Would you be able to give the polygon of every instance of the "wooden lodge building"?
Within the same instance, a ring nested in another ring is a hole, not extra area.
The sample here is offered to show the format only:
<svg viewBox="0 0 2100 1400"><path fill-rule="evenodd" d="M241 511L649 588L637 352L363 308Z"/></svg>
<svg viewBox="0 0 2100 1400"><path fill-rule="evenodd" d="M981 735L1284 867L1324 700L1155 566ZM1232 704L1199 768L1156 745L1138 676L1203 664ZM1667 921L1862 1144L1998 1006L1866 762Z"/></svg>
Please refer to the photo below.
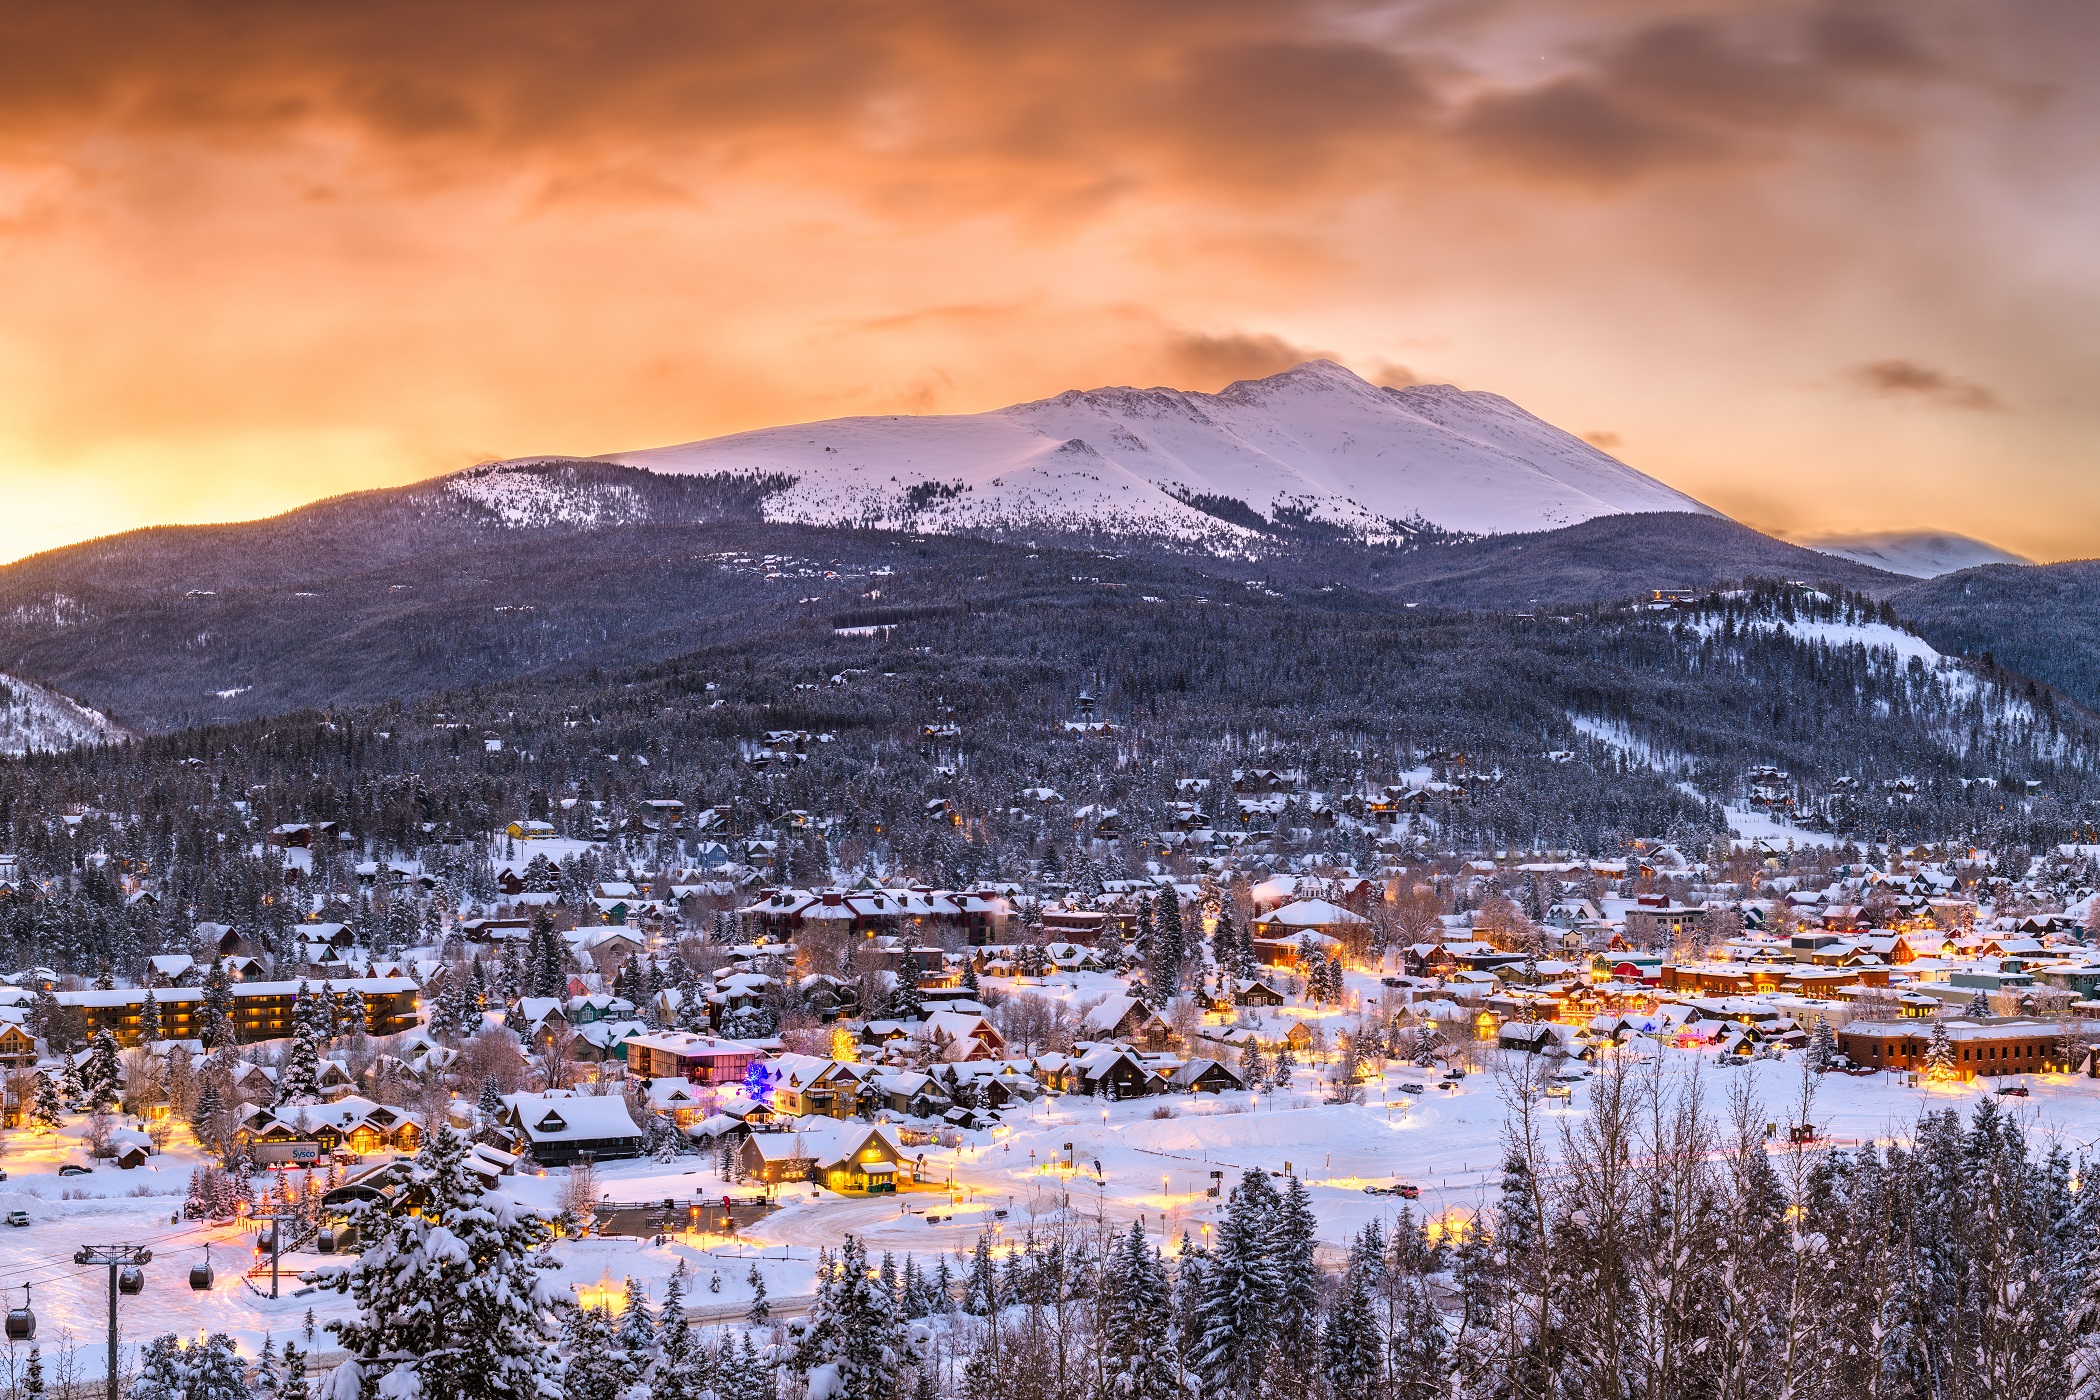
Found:
<svg viewBox="0 0 2100 1400"><path fill-rule="evenodd" d="M1835 1031L1838 1048L1856 1065L1874 1069L1924 1070L1935 1024L1944 1027L1954 1053L1954 1071L1963 1078L2041 1072L2053 1062L2058 1032L2052 1023L2021 1018L1956 1018L1935 1022L1918 1019L1895 1021L1851 1021Z"/></svg>
<svg viewBox="0 0 2100 1400"><path fill-rule="evenodd" d="M419 1018L418 988L408 978L353 978L327 982L303 981L236 982L231 985L233 1025L243 1043L280 1038L292 1034L294 1009L302 984L312 996L326 989L338 995L354 991L363 998L369 1034L381 1037L414 1028ZM158 1005L163 1040L186 1040L200 1037L205 991L194 986L149 989L88 990L56 993L58 1004L82 1008L90 1035L109 1028L122 1046L139 1044L139 1023L149 994Z"/></svg>

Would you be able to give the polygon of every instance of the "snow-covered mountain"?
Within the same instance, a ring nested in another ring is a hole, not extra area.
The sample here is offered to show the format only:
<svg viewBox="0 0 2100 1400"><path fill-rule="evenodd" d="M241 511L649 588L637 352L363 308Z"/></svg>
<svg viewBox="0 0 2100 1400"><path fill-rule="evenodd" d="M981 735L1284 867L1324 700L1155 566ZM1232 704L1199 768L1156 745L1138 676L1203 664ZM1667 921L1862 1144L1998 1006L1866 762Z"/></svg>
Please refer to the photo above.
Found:
<svg viewBox="0 0 2100 1400"><path fill-rule="evenodd" d="M97 711L83 706L57 691L31 681L0 673L0 755L17 756L32 752L56 752L83 746L117 742L129 736L129 731Z"/></svg>
<svg viewBox="0 0 2100 1400"><path fill-rule="evenodd" d="M1639 512L1717 513L1495 395L1441 386L1378 388L1331 361L1313 361L1268 378L1235 383L1219 393L1105 387L973 415L860 417L757 430L678 446L619 453L598 459L661 473L787 482L767 491L762 511L768 520L812 524L860 524L930 531L1077 531L1176 538L1229 550L1246 546L1280 527L1316 522L1373 540L1427 525L1462 535L1549 530L1606 515ZM458 480L462 492L497 492L501 475ZM514 514L522 503L508 496L484 504Z"/></svg>
<svg viewBox="0 0 2100 1400"><path fill-rule="evenodd" d="M1806 548L1909 577L1929 578L1987 564L2029 564L2034 562L1983 541L1948 532L1926 531L1896 531L1827 536L1801 542Z"/></svg>

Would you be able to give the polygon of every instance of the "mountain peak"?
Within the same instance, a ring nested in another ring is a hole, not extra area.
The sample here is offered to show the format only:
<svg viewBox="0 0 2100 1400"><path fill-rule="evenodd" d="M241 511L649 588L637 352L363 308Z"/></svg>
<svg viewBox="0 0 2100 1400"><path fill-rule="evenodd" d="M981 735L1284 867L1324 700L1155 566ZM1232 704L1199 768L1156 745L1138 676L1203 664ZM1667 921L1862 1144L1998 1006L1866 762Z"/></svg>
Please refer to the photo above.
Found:
<svg viewBox="0 0 2100 1400"><path fill-rule="evenodd" d="M1805 548L1911 577L1928 578L1990 564L2032 564L2031 560L1980 540L1947 531L1917 530L1827 535L1801 541Z"/></svg>
<svg viewBox="0 0 2100 1400"><path fill-rule="evenodd" d="M1243 550L1264 524L1309 520L1364 539L1391 538L1425 524L1461 534L1526 533L1629 512L1714 512L1495 395L1440 386L1382 389L1332 360L1315 359L1263 378L1237 381L1218 393L1120 386L1081 390L974 415L849 418L763 430L599 459L667 474L788 481L765 500L765 518L786 522L866 525L950 532L1066 527L1094 533L1173 538L1227 550Z"/></svg>
<svg viewBox="0 0 2100 1400"><path fill-rule="evenodd" d="M1218 397L1227 398L1242 394L1288 387L1306 387L1357 391L1376 394L1377 388L1345 366L1324 357L1304 361L1271 375L1260 378L1235 381L1219 393Z"/></svg>

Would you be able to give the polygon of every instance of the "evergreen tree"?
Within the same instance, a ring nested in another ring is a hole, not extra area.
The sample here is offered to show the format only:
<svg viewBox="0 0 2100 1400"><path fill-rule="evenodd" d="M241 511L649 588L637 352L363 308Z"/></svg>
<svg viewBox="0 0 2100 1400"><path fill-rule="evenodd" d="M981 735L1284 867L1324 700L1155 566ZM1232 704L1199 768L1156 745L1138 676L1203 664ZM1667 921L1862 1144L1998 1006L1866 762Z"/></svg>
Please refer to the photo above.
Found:
<svg viewBox="0 0 2100 1400"><path fill-rule="evenodd" d="M163 1020L159 1004L153 990L148 989L140 1012L139 1033L141 1043L149 1046L158 1042L163 1037Z"/></svg>
<svg viewBox="0 0 2100 1400"><path fill-rule="evenodd" d="M747 1282L752 1291L752 1300L746 1314L747 1323L754 1327L763 1327L770 1323L770 1310L765 1279L754 1263L750 1267L747 1277Z"/></svg>
<svg viewBox="0 0 2100 1400"><path fill-rule="evenodd" d="M314 1103L320 1098L320 1051L310 1023L298 1025L290 1040L279 1073L275 1105L282 1106Z"/></svg>
<svg viewBox="0 0 2100 1400"><path fill-rule="evenodd" d="M1162 1004L1180 994L1188 949L1178 894L1170 882L1163 887L1158 902L1154 939L1160 953L1156 970L1149 962L1147 969L1153 992Z"/></svg>
<svg viewBox="0 0 2100 1400"><path fill-rule="evenodd" d="M625 1358L614 1346L615 1326L605 1310L596 1306L569 1309L565 1329L564 1349L566 1365L563 1388L566 1400L619 1400L627 1385Z"/></svg>
<svg viewBox="0 0 2100 1400"><path fill-rule="evenodd" d="M1180 1400L1185 1391L1171 1342L1172 1298L1164 1264L1148 1244L1141 1226L1136 1221L1111 1253L1103 1276L1101 1338L1104 1400Z"/></svg>
<svg viewBox="0 0 2100 1400"><path fill-rule="evenodd" d="M356 1225L366 1247L351 1267L334 1276L331 1285L352 1295L360 1310L355 1318L330 1324L351 1356L337 1375L334 1394L346 1397L368 1383L388 1395L454 1396L461 1400L562 1400L556 1296L542 1275L556 1261L538 1251L549 1230L537 1217L524 1215L501 1193L487 1192L466 1165L467 1139L449 1128L439 1128L414 1160L395 1207L384 1215L376 1205L357 1210Z"/></svg>
<svg viewBox="0 0 2100 1400"><path fill-rule="evenodd" d="M566 995L565 949L560 937L555 930L551 916L542 908L534 912L531 927L531 942L533 958L532 982L534 995L540 997L561 997Z"/></svg>
<svg viewBox="0 0 2100 1400"><path fill-rule="evenodd" d="M484 1124L492 1123L501 1118L504 1111L503 1094L495 1074L491 1073L484 1076L477 1102L477 1109Z"/></svg>
<svg viewBox="0 0 2100 1400"><path fill-rule="evenodd" d="M1302 1180L1292 1175L1274 1213L1267 1249L1278 1280L1277 1310L1273 1320L1273 1336L1282 1371L1270 1387L1271 1393L1284 1395L1303 1394L1309 1359L1315 1353L1319 1330L1320 1273L1315 1254L1317 1225L1309 1191Z"/></svg>
<svg viewBox="0 0 2100 1400"><path fill-rule="evenodd" d="M273 1340L266 1335L265 1343L255 1365L250 1382L254 1400L279 1400L282 1389L282 1378L280 1374Z"/></svg>
<svg viewBox="0 0 2100 1400"><path fill-rule="evenodd" d="M896 972L896 984L890 995L888 1010L890 1019L908 1022L924 1021L925 1017L924 1001L917 974L908 964Z"/></svg>
<svg viewBox="0 0 2100 1400"><path fill-rule="evenodd" d="M1935 1022L1924 1058L1925 1071L1928 1078L1936 1080L1952 1079L1956 1072L1956 1054L1943 1022Z"/></svg>
<svg viewBox="0 0 2100 1400"><path fill-rule="evenodd" d="M46 1389L39 1347L32 1345L26 1364L23 1385L23 1394L26 1400L42 1400L46 1393Z"/></svg>
<svg viewBox="0 0 2100 1400"><path fill-rule="evenodd" d="M987 1316L997 1308L1000 1302L997 1275L991 1251L989 1231L981 1232L973 1253L970 1268L965 1278L962 1305L963 1312L977 1316Z"/></svg>
<svg viewBox="0 0 2100 1400"><path fill-rule="evenodd" d="M45 1131L57 1130L61 1121L62 1105L56 1084L48 1074L40 1070L34 1075L35 1089L28 1111L28 1121L32 1126Z"/></svg>
<svg viewBox="0 0 2100 1400"><path fill-rule="evenodd" d="M90 1113L111 1112L117 1108L120 1097L120 1071L117 1042L112 1031L105 1026L91 1038L88 1056L81 1068L80 1081L81 1097Z"/></svg>
<svg viewBox="0 0 2100 1400"><path fill-rule="evenodd" d="M1806 1054L1806 1062L1810 1069L1817 1073L1825 1073L1834 1068L1838 1051L1833 1031L1827 1021L1818 1016Z"/></svg>
<svg viewBox="0 0 2100 1400"><path fill-rule="evenodd" d="M869 1274L865 1249L858 1238L848 1233L835 1260L820 1260L820 1284L807 1318L799 1324L793 1365L807 1376L812 1390L822 1389L836 1400L887 1400L895 1395L905 1369L916 1361L896 1312L894 1296Z"/></svg>
<svg viewBox="0 0 2100 1400"><path fill-rule="evenodd" d="M631 1276L626 1281L624 1306L617 1332L617 1342L622 1355L624 1373L629 1382L639 1381L645 1376L651 1356L658 1346L657 1328L648 1306L646 1290Z"/></svg>
<svg viewBox="0 0 2100 1400"><path fill-rule="evenodd" d="M252 1393L245 1368L231 1339L224 1334L211 1334L185 1346L172 1334L165 1334L150 1341L143 1350L139 1374L133 1383L132 1400L250 1400Z"/></svg>
<svg viewBox="0 0 2100 1400"><path fill-rule="evenodd" d="M1966 1006L1963 1015L1968 1018L1988 1018L1991 1014L1988 994L1980 987L1973 994Z"/></svg>
<svg viewBox="0 0 2100 1400"><path fill-rule="evenodd" d="M683 1300L684 1279L681 1273L674 1273L668 1285L658 1325L658 1355L649 1393L651 1400L699 1400L704 1388L698 1365L701 1354L693 1339Z"/></svg>
<svg viewBox="0 0 2100 1400"><path fill-rule="evenodd" d="M202 982L203 994L199 1014L199 1039L205 1050L213 1051L236 1044L238 1036L233 1017L234 995L224 959L213 956Z"/></svg>
<svg viewBox="0 0 2100 1400"><path fill-rule="evenodd" d="M282 1377L278 1400L312 1400L311 1388L306 1375L307 1357L287 1342L281 1363Z"/></svg>
<svg viewBox="0 0 2100 1400"><path fill-rule="evenodd" d="M1370 1396L1381 1371L1380 1361L1384 1343L1379 1331L1370 1286L1371 1263L1367 1260L1353 1259L1329 1308L1322 1337L1321 1372L1330 1394L1337 1396Z"/></svg>
<svg viewBox="0 0 2100 1400"><path fill-rule="evenodd" d="M1248 1171L1232 1192L1205 1270L1204 1290L1196 1321L1200 1329L1199 1375L1209 1396L1251 1400L1258 1395L1267 1365L1269 1347L1285 1288L1269 1252L1280 1204L1267 1175L1258 1168Z"/></svg>

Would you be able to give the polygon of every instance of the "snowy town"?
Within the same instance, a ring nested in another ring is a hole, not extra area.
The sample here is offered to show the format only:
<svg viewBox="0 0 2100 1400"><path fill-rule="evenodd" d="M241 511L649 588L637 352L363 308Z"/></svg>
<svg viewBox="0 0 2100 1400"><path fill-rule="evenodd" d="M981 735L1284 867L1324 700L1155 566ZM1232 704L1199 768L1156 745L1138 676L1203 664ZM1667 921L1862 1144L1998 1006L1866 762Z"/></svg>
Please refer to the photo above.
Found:
<svg viewBox="0 0 2100 1400"><path fill-rule="evenodd" d="M878 1307L929 1387L951 1384L992 1345L970 1328L1042 1288L1088 1296L1080 1270L1196 1274L1265 1210L1297 1224L1302 1268L1354 1268L1370 1291L1414 1288L1422 1343L1456 1356L1486 1244L1510 1229L1511 1192L1645 1085L1655 1104L1727 1100L1761 1169L1906 1144L1934 1114L1978 1112L2078 1163L2100 1134L2100 848L2068 845L2010 861L1995 852L1758 839L1698 852L1643 840L1612 861L1433 852L1407 841L1365 870L1310 859L1194 861L1164 841L1144 872L1104 879L1097 840L1064 851L1065 874L957 891L873 881L791 888L683 827L671 803L643 803L602 841L556 836L549 822L512 821L467 870L353 845L333 823L280 823L255 842L292 911L238 924L170 920L152 874L94 877L117 907L186 948L85 977L26 968L0 990L0 1051L6 1058L0 1282L20 1291L7 1325L13 1393L86 1386L114 1364L125 1377L168 1366L249 1367L272 1394L312 1394L371 1335L375 1253L406 1248L389 1214L442 1192L501 1194L501 1249L537 1240L507 1265L567 1310L572 1394L771 1394L839 1307ZM80 877L39 878L4 856L9 902L34 908ZM704 850L713 866L651 867L643 850ZM1235 785L1276 789L1293 774L1235 773ZM604 1367L604 1391L579 1390L576 1368Z"/></svg>
<svg viewBox="0 0 2100 1400"><path fill-rule="evenodd" d="M0 969L0 1400L2100 1400L2100 111L2100 6L2068 0L1268 0L1251 4L45 3L0 6Z"/></svg>

